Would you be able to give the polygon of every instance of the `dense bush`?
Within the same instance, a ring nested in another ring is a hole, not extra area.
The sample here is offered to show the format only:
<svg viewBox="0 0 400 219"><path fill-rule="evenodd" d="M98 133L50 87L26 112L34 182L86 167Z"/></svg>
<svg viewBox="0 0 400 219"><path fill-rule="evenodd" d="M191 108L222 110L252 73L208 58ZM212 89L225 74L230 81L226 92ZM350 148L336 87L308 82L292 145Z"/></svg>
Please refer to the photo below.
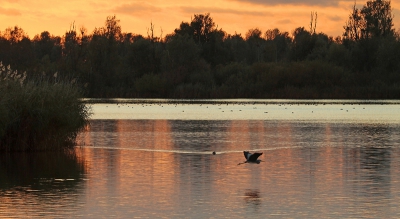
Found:
<svg viewBox="0 0 400 219"><path fill-rule="evenodd" d="M26 79L26 73L21 74L16 71L12 71L9 66L0 65L0 151L40 151L63 150L74 145L76 135L80 131L87 125L90 112L88 107L80 101L82 94L74 83L66 80L57 80L57 72L52 79L45 79L45 77L30 79Z"/></svg>

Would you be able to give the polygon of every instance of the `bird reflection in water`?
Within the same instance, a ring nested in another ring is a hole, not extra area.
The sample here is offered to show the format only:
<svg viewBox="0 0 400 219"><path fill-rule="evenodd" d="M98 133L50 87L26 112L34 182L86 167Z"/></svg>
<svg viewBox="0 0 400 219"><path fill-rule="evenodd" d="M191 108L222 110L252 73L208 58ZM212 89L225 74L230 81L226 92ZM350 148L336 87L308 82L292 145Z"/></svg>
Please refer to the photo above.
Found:
<svg viewBox="0 0 400 219"><path fill-rule="evenodd" d="M246 203L256 208L261 205L261 199L260 192L258 190L248 189L245 193L244 199Z"/></svg>

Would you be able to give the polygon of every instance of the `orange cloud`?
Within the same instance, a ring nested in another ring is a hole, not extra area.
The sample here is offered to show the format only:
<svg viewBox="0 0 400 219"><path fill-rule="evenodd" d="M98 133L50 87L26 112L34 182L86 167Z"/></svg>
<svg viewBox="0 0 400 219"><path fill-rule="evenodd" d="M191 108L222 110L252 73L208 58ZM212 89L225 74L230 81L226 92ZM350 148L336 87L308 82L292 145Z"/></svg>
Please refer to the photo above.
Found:
<svg viewBox="0 0 400 219"><path fill-rule="evenodd" d="M8 16L17 16L21 15L20 11L16 9L13 9L0 7L0 14Z"/></svg>
<svg viewBox="0 0 400 219"><path fill-rule="evenodd" d="M213 7L195 7L185 6L180 8L182 12L186 13L195 14L203 13L218 14L231 14L237 16L246 15L265 16L269 16L272 14L266 11L256 10L246 10L232 9Z"/></svg>
<svg viewBox="0 0 400 219"><path fill-rule="evenodd" d="M119 6L118 6L112 11L115 11L117 13L128 14L126 15L136 16L139 14L149 14L162 11L162 8L145 3L130 3L128 4L123 4Z"/></svg>

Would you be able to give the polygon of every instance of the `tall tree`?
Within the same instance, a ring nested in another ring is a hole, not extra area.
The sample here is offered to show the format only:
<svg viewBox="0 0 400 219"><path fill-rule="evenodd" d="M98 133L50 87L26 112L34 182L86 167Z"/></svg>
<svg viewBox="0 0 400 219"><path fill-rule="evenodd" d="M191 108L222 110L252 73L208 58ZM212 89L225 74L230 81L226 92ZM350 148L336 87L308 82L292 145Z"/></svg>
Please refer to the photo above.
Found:
<svg viewBox="0 0 400 219"><path fill-rule="evenodd" d="M362 34L364 29L365 29L365 22L362 17L360 10L356 8L356 5L354 4L352 13L349 15L349 19L346 23L344 27L345 32L343 33L343 37L346 39L353 40L357 41L362 38Z"/></svg>
<svg viewBox="0 0 400 219"><path fill-rule="evenodd" d="M113 16L108 16L106 19L104 30L104 33L106 37L110 40L120 40L121 36L122 36L121 31L120 20L117 20L115 15Z"/></svg>
<svg viewBox="0 0 400 219"><path fill-rule="evenodd" d="M275 55L275 60L273 61L281 61L285 59L286 58L289 47L292 41L291 37L290 37L288 32L282 32L277 28L273 29L270 29L265 32L265 39L268 41L272 41L274 44L276 48Z"/></svg>
<svg viewBox="0 0 400 219"><path fill-rule="evenodd" d="M75 74L77 72L77 68L79 60L79 52L80 48L79 45L79 41L76 30L74 25L73 25L70 30L65 33L64 41L63 54L64 68L66 72Z"/></svg>
<svg viewBox="0 0 400 219"><path fill-rule="evenodd" d="M3 64L14 66L20 70L24 70L32 64L34 60L33 59L34 55L30 39L28 37L22 28L17 26L13 27L9 27L0 35L1 40L0 56L1 60L0 61L4 62Z"/></svg>
<svg viewBox="0 0 400 219"><path fill-rule="evenodd" d="M244 40L240 34L235 33L234 35L228 35L224 41L225 44L229 51L229 55L231 60L234 62L246 62L247 55L246 54L248 50L248 45L245 40Z"/></svg>
<svg viewBox="0 0 400 219"><path fill-rule="evenodd" d="M213 32L216 30L215 24L209 13L205 14L195 14L193 19L192 19L190 23L184 22L181 23L179 28L174 30L175 34L185 35L186 34L191 37L192 37L194 41L198 44L203 44L209 41L212 37Z"/></svg>
<svg viewBox="0 0 400 219"><path fill-rule="evenodd" d="M7 39L11 44L13 44L17 43L21 41L25 38L29 38L28 37L22 28L18 27L19 26L15 26L12 28L10 27L5 30L2 35L3 35L3 37Z"/></svg>
<svg viewBox="0 0 400 219"><path fill-rule="evenodd" d="M247 61L251 64L255 62L258 62L263 61L263 54L262 54L264 47L265 40L262 37L262 32L260 29L256 28L254 29L249 29L245 36L246 41L249 46L248 56L247 57Z"/></svg>
<svg viewBox="0 0 400 219"><path fill-rule="evenodd" d="M361 12L364 18L366 25L365 29L367 38L392 35L394 33L393 26L393 17L391 8L390 1L380 0L376 0L372 1L368 1L364 7L362 8Z"/></svg>
<svg viewBox="0 0 400 219"><path fill-rule="evenodd" d="M366 3L361 10L357 9L355 5L353 6L353 10L349 18L344 27L343 38L356 41L363 39L369 39L375 37L383 37L394 34L392 9L391 8L390 1L380 0L373 0Z"/></svg>
<svg viewBox="0 0 400 219"><path fill-rule="evenodd" d="M281 34L279 29L277 28L273 29L268 29L265 33L265 39L268 40L273 40L278 36Z"/></svg>
<svg viewBox="0 0 400 219"><path fill-rule="evenodd" d="M193 29L193 37L196 43L204 43L209 41L211 37L211 34L215 28L215 24L209 13L208 13L204 15L202 14L195 14L193 20L192 20L190 25Z"/></svg>
<svg viewBox="0 0 400 219"><path fill-rule="evenodd" d="M314 45L314 42L312 36L308 31L303 28L305 27L299 27L294 30L293 35L293 40L291 50L291 59L294 61L300 61L306 59L313 49Z"/></svg>

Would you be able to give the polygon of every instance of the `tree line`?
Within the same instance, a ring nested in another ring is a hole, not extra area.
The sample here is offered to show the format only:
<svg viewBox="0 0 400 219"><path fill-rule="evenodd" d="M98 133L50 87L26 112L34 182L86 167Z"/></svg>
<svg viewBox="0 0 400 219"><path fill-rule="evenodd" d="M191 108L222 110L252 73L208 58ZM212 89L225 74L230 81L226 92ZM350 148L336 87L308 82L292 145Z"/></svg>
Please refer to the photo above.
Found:
<svg viewBox="0 0 400 219"><path fill-rule="evenodd" d="M210 14L197 14L188 22L183 22L171 33L163 36L155 31L155 27L151 22L146 36L122 31L119 20L114 16L107 17L103 27L96 28L90 33L83 27L77 29L73 23L63 36L55 36L45 31L30 39L19 26L8 28L0 33L0 59L4 66L11 65L14 70L27 71L29 77L53 77L57 74L70 79L79 81L87 97L173 98L400 98L400 37L394 28L392 11L389 0L371 0L360 9L354 6L344 26L342 36L334 37L316 31L316 13L311 13L310 28L299 27L290 33L276 28L263 31L258 28L250 29L244 35L227 33L216 25Z"/></svg>

